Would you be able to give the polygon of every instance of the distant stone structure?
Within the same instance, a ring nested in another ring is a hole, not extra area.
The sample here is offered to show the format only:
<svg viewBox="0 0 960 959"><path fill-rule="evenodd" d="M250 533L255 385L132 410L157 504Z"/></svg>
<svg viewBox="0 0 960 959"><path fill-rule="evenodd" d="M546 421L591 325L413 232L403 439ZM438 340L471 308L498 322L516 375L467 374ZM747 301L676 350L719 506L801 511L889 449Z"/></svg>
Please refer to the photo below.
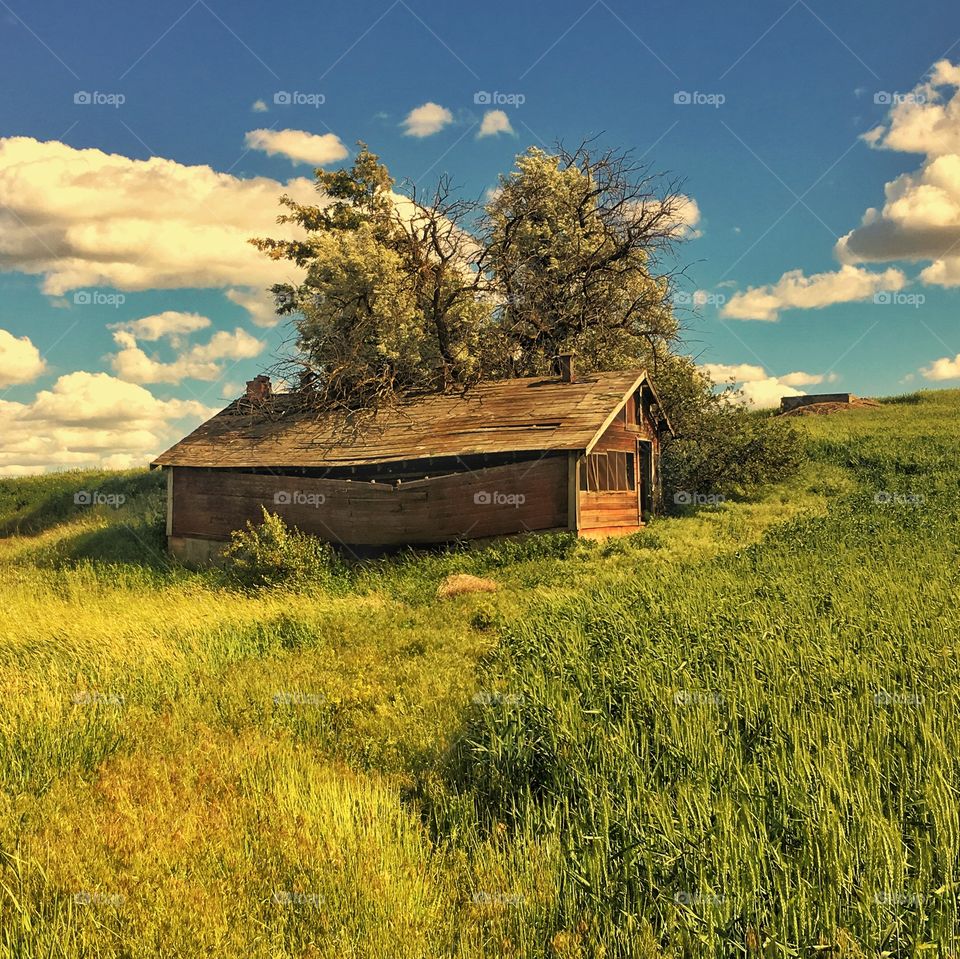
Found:
<svg viewBox="0 0 960 959"><path fill-rule="evenodd" d="M785 413L804 406L823 403L850 403L858 399L853 393L829 393L827 394L814 394L782 397L780 403L780 412Z"/></svg>

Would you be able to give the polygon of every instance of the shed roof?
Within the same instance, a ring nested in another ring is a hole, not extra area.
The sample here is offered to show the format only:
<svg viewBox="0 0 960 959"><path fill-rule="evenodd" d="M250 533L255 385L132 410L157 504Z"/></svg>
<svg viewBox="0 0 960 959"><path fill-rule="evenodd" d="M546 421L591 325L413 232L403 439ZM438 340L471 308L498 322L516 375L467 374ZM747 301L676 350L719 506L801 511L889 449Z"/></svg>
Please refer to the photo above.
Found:
<svg viewBox="0 0 960 959"><path fill-rule="evenodd" d="M635 370L581 375L571 384L557 377L517 379L479 383L463 393L432 394L409 398L352 428L341 417L300 409L295 394L278 394L270 400L270 414L245 412L241 400L235 401L154 460L152 466L235 467L320 467L351 466L437 457L525 451L586 450L606 428L631 395L649 377Z"/></svg>

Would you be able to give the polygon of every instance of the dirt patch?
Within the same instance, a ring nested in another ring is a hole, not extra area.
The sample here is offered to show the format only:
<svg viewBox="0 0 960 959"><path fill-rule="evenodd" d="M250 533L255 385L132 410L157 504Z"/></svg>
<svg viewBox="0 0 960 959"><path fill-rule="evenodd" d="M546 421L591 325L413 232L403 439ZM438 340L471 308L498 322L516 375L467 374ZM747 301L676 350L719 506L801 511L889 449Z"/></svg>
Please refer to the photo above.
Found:
<svg viewBox="0 0 960 959"><path fill-rule="evenodd" d="M799 416L826 415L853 409L870 408L880 408L882 404L875 400L866 398L856 398L849 402L828 402L809 404L777 415L782 416Z"/></svg>
<svg viewBox="0 0 960 959"><path fill-rule="evenodd" d="M437 592L438 598L445 598L462 594L484 592L495 592L500 586L493 580L474 576L467 574L453 574L446 577L440 585Z"/></svg>

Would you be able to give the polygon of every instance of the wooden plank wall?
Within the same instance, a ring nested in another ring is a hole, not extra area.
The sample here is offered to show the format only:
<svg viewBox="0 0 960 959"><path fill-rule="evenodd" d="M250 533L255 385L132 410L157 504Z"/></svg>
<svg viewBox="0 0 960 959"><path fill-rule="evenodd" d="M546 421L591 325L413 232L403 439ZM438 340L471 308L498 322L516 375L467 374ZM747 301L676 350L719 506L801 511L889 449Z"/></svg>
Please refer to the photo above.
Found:
<svg viewBox="0 0 960 959"><path fill-rule="evenodd" d="M638 490L617 492L601 492L579 491L580 503L580 530L586 532L641 527ZM629 399L624 409L609 426L595 446L594 451L599 452L616 450L629 453L634 456L634 477L639 483L639 463L636 457L637 439L647 439L654 441L654 456L657 450L656 431L652 423L636 424L636 406L640 396L636 396Z"/></svg>
<svg viewBox="0 0 960 959"><path fill-rule="evenodd" d="M476 538L568 526L568 460L565 454L536 460L404 483L399 486L334 480L249 474L222 470L174 467L172 536L227 540L231 532L261 518L261 505L283 517L290 524L329 541L353 545L394 545L412 543L438 543L461 538Z"/></svg>

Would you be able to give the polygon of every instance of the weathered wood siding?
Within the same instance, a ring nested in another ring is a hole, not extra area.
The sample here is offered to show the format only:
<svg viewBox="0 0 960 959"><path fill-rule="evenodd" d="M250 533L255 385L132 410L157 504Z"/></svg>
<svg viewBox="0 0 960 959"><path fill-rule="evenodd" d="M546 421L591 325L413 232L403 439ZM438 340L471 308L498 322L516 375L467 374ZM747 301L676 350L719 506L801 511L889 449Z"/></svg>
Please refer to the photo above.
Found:
<svg viewBox="0 0 960 959"><path fill-rule="evenodd" d="M412 543L437 543L462 538L475 538L562 527L568 524L568 462L566 454L469 472L409 482L396 487L390 485L245 473L222 470L174 467L172 537L228 540L231 532L261 518L261 505L283 517L291 525L330 541L353 545L392 545Z"/></svg>
<svg viewBox="0 0 960 959"><path fill-rule="evenodd" d="M631 491L605 492L580 491L579 530L589 535L627 530L642 527L640 508L639 489ZM636 453L638 439L652 441L655 463L659 455L657 432L654 423L646 416L641 423L637 423L637 412L640 397L639 390L627 403L606 430L593 448L593 452L621 451L634 456L634 477L638 487L640 480L640 464Z"/></svg>

